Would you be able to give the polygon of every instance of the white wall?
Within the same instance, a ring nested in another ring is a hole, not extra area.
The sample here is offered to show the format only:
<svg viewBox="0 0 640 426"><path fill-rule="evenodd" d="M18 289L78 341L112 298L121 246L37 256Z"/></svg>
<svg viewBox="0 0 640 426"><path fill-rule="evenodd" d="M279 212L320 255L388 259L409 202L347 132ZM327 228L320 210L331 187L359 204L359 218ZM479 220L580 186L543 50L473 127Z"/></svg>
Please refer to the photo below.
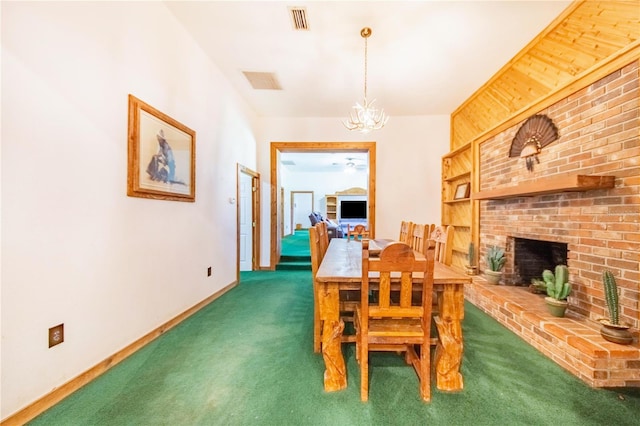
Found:
<svg viewBox="0 0 640 426"><path fill-rule="evenodd" d="M236 162L257 170L253 118L218 71L160 2L2 2L2 190L1 395L0 419L9 416L235 280L236 207L226 201L236 194ZM151 200L127 197L127 96L129 92L196 131L196 203ZM49 350L46 330L60 323L65 323L65 342ZM206 267L213 266L213 277L206 277Z"/></svg>
<svg viewBox="0 0 640 426"><path fill-rule="evenodd" d="M376 237L397 237L401 220L408 220L421 223L441 223L441 157L449 151L449 116L443 116L391 117L385 128L367 135L346 131L339 118L260 118L258 137L258 166L263 184L263 194L270 194L270 142L321 142L376 141ZM261 266L269 266L270 216L270 206L268 202L262 202L262 228Z"/></svg>

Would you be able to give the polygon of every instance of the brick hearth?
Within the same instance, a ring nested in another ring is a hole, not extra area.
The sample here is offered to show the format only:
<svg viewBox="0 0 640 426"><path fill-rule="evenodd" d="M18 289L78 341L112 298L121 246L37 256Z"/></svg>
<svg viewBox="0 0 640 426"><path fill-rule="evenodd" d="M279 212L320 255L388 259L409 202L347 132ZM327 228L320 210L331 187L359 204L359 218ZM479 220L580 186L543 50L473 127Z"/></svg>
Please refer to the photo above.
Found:
<svg viewBox="0 0 640 426"><path fill-rule="evenodd" d="M506 260L502 282L510 285L490 286L479 276L465 291L467 299L518 335L545 355L592 387L640 387L640 347L637 336L640 325L640 218L638 214L640 206L640 119L640 61L635 61L537 113L551 118L559 131L559 139L541 149L532 171L525 168L523 159L509 156L511 144L521 124L512 126L482 142L478 151L478 185L480 192L498 189L525 187L536 180L550 181L572 174L614 177L614 187L572 192L517 195L506 198L482 199L479 203L479 271L486 269L484 255L492 244L505 249ZM566 262L572 287L567 318L555 318L548 313L542 296L530 293L527 288L529 282L517 280L519 273L515 260L516 239L527 239L567 244ZM620 345L606 341L600 335L597 319L608 316L601 277L604 270L610 270L617 279L620 305L620 320L630 325L635 337L635 345Z"/></svg>
<svg viewBox="0 0 640 426"><path fill-rule="evenodd" d="M565 369L593 387L640 387L640 345L636 336L634 345L620 345L606 341L600 336L599 325L595 322L567 311L567 316L563 318L553 317L548 313L542 296L531 293L527 288L521 287L489 284L478 275L465 289L465 298L509 329Z"/></svg>

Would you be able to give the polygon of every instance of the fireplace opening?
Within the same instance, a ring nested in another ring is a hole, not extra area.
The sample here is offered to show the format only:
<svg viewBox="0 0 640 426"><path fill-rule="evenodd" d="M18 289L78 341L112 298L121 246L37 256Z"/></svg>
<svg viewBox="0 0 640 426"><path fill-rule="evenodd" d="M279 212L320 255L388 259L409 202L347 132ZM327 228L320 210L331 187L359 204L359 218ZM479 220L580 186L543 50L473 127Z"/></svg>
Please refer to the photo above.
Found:
<svg viewBox="0 0 640 426"><path fill-rule="evenodd" d="M514 238L514 266L513 285L528 286L531 282L532 278L537 278L541 279L543 270L548 269L553 271L556 265L562 264L567 265L567 259L568 247L566 243L520 238Z"/></svg>

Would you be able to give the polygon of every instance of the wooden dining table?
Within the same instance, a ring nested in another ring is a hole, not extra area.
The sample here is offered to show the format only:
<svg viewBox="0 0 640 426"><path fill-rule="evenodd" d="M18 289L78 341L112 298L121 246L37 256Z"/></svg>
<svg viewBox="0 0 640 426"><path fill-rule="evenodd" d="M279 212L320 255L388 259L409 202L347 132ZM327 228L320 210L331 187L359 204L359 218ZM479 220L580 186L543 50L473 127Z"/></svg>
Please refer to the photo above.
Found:
<svg viewBox="0 0 640 426"><path fill-rule="evenodd" d="M344 324L340 317L340 291L351 290L360 290L362 275L362 242L335 238L331 241L316 275L318 304L322 326L322 353L325 364L324 381L324 390L330 392L346 388L347 384L346 366L342 352L342 348ZM459 391L463 389L463 378L460 370L463 348L463 340L461 323L464 317L464 285L471 283L471 277L439 262L434 263L434 290L437 296L438 313L434 318L438 333L438 339L435 355L436 388L445 391ZM378 253L392 240L380 240L372 239L369 243L370 255Z"/></svg>

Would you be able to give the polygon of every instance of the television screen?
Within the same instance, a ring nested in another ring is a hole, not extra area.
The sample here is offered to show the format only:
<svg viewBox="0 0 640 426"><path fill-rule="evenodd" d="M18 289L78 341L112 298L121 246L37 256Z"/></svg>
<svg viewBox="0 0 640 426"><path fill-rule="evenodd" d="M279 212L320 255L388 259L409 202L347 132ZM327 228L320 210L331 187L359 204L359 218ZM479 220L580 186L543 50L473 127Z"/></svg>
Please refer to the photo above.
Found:
<svg viewBox="0 0 640 426"><path fill-rule="evenodd" d="M362 200L360 201L345 200L340 202L340 219L367 219L367 201Z"/></svg>

